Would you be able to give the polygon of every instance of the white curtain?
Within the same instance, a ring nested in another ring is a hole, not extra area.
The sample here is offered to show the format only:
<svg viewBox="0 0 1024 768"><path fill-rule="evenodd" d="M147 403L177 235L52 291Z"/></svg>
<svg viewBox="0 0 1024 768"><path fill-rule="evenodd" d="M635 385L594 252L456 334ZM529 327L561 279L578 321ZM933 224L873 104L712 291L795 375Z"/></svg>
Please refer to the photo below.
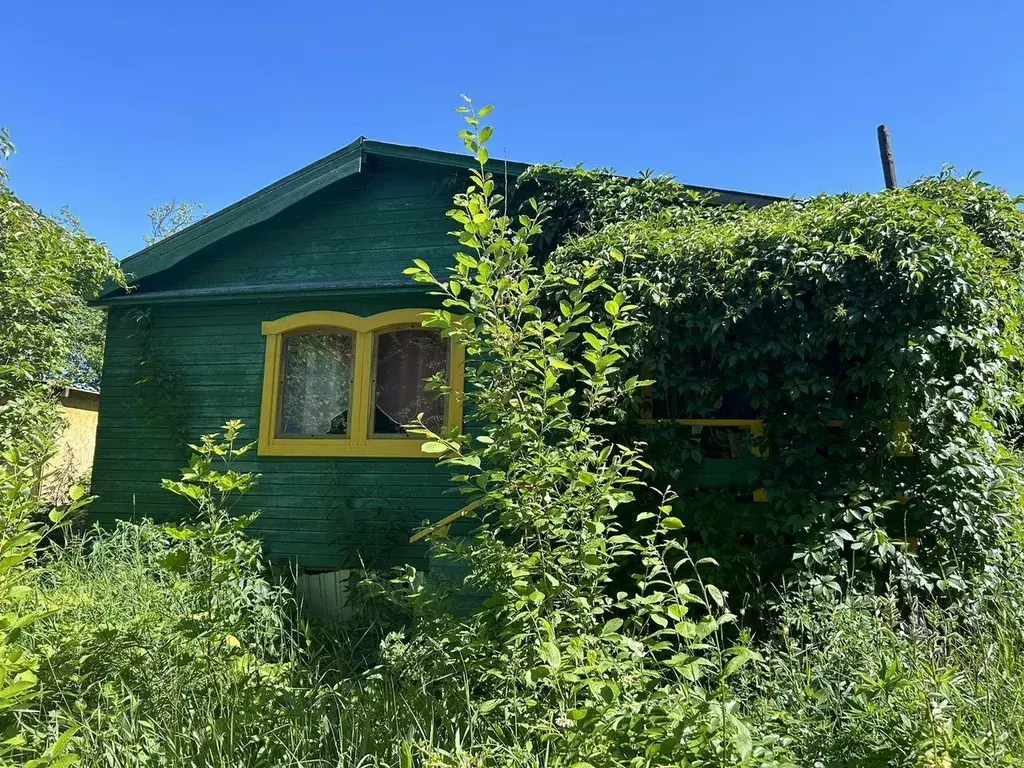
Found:
<svg viewBox="0 0 1024 768"><path fill-rule="evenodd" d="M287 336L284 340L284 367L279 434L292 436L343 435L348 434L354 343L354 335L344 332L316 332Z"/></svg>

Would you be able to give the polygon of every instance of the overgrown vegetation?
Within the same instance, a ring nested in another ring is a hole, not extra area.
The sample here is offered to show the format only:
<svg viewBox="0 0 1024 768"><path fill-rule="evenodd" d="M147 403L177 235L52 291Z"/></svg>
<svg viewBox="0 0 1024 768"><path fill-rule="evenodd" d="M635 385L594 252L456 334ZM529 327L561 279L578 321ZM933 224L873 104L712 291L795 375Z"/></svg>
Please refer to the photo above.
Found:
<svg viewBox="0 0 1024 768"><path fill-rule="evenodd" d="M114 531L84 530L48 546L26 460L10 452L0 464L1 539L0 596L6 614L0 652L0 714L9 764L204 766L781 766L1024 766L1024 602L1020 599L1019 338L1024 215L1003 192L950 172L892 192L778 203L759 210L717 207L667 180L541 169L524 186L538 197L519 213L487 170L490 107L475 112L467 101L463 138L479 164L451 212L460 246L449 274L436 275L421 261L406 271L445 302L428 323L469 348L466 398L475 423L466 433L438 434L416 425L476 512L464 535L435 541L435 556L468 574L456 595L434 576L399 571L389 584L372 577L347 621L328 627L311 623L245 531L255 517L233 514L234 501L260 480L232 466L248 450L238 421L196 443L182 477L163 486L194 503L195 515L173 525L123 523ZM763 435L728 435L717 447L750 475L713 493L688 480L707 458L707 439L668 421L709 415L764 418Z"/></svg>
<svg viewBox="0 0 1024 768"><path fill-rule="evenodd" d="M102 359L101 314L85 304L107 280L120 280L120 273L108 250L81 231L73 217L65 215L65 226L49 219L17 198L7 185L7 175L3 162L15 149L6 131L0 133L0 330L0 450L21 443L32 433L52 433L51 410L46 405L56 384L96 384Z"/></svg>
<svg viewBox="0 0 1024 768"><path fill-rule="evenodd" d="M777 203L759 210L699 205L669 179L648 179L638 183L584 174L556 174L547 195L579 201L586 213L577 215L550 260L561 269L589 270L619 287L637 307L632 366L655 379L652 415L665 420L714 416L764 419L764 433L753 441L755 484L766 490L767 504L738 505L726 496L750 493L750 484L712 492L689 487L678 504L701 541L701 551L739 567L729 581L747 592L779 584L784 572L810 583L819 591L892 586L925 592L965 590L1006 555L1020 495L1018 461L1012 450L1022 389L1019 363L1024 221L1016 202L990 186L948 173L879 195L844 195ZM628 437L647 440L658 483L684 484L703 456L690 431L668 425L631 431ZM636 408L622 422L635 422Z"/></svg>

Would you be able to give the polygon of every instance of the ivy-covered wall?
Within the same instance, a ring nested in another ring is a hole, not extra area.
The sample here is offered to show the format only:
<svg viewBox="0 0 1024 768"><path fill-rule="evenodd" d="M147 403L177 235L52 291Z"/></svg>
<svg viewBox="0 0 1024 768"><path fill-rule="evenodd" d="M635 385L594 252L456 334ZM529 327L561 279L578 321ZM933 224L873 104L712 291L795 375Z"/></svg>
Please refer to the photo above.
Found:
<svg viewBox="0 0 1024 768"><path fill-rule="evenodd" d="M667 421L640 428L634 416L645 406L635 402L613 429L622 441L645 440L655 486L681 489L678 505L696 553L711 555L724 564L718 582L746 591L798 577L824 593L894 584L935 593L967 590L1013 548L1022 485L1017 452L1020 436L1024 219L1019 200L975 178L947 173L880 194L842 195L778 203L758 210L694 205L679 186L664 178L634 182L586 173L563 172L546 190L561 228L551 260L582 280L605 279L633 306L637 323L629 343L636 374L655 380L649 409ZM708 450L732 450L728 442L710 446L670 420L714 417L762 418L764 431L749 443L758 453L755 478L767 501L754 507L735 504L742 486L711 494L691 480L706 468Z"/></svg>

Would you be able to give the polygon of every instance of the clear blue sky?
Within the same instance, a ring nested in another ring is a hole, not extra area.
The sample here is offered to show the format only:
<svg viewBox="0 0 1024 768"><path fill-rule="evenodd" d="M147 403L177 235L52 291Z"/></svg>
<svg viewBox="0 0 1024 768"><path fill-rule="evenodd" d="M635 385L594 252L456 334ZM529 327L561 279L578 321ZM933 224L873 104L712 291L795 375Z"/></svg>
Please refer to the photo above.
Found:
<svg viewBox="0 0 1024 768"><path fill-rule="evenodd" d="M215 211L360 136L459 152L459 121L452 111L461 91L496 105L494 151L515 160L611 166L624 173L652 167L694 184L782 195L879 188L882 183L874 128L882 121L890 124L900 181L938 171L943 163L985 171L985 178L1020 194L1024 189L1024 4L1016 0L905 2L684 2L491 2L473 19L466 3L261 2L257 0L103 1L59 0L8 4L0 15L0 125L9 126L19 150L10 167L16 192L48 213L68 204L91 233L123 257L141 246L149 208L169 198L194 199Z"/></svg>

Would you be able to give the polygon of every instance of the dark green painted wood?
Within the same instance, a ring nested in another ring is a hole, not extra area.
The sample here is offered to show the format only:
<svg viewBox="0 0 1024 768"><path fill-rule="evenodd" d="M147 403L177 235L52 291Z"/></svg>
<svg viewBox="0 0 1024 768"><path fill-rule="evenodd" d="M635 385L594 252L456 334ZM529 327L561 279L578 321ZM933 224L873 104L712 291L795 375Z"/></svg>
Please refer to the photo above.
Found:
<svg viewBox="0 0 1024 768"><path fill-rule="evenodd" d="M313 163L184 230L137 253L123 262L123 267L129 279L142 280L171 267L205 247L215 243L223 238L267 219L324 187L359 172L362 161L361 139L332 154ZM113 285L108 285L104 294L119 293L120 289Z"/></svg>
<svg viewBox="0 0 1024 768"><path fill-rule="evenodd" d="M145 281L192 258L206 249L278 216L281 212L317 197L316 205L330 205L338 200L353 196L353 192L337 182L397 163L416 166L428 173L461 174L475 163L471 156L373 141L361 137L345 147L260 190L254 194L135 254L122 263L132 282ZM408 215L406 221L411 224L418 208L411 196L403 194L403 187L396 186L372 195L378 205L372 210L367 210L360 225L371 229L371 239L381 234L380 227L389 223L375 221L375 217L390 212L400 212ZM690 187L699 192L712 195L720 203L760 207L783 198L702 187ZM489 161L488 168L497 177L518 177L528 168L527 164L499 159ZM104 299L122 295L123 290L111 283L103 290ZM399 223L393 233L398 236L405 224Z"/></svg>
<svg viewBox="0 0 1024 768"><path fill-rule="evenodd" d="M454 242L448 233L452 226L445 214L451 207L452 194L463 183L451 171L402 162L380 163L374 172L360 174L306 199L276 217L223 240L215 247L153 278L142 286L142 292L201 288L205 290L271 285L282 286L344 281L402 280L402 271L418 258L442 270L451 262ZM220 315L217 308L207 308L203 311Z"/></svg>
<svg viewBox="0 0 1024 768"><path fill-rule="evenodd" d="M451 261L455 242L446 235L453 182L449 169L395 162L345 180L244 231L226 237L189 260L144 282L139 299L148 291L273 284L285 291L292 285L360 279L405 281L400 271L421 257L442 271ZM430 459L398 459L259 457L252 453L237 468L262 473L260 484L239 503L238 511L263 510L252 532L263 539L270 556L293 559L306 568L386 567L407 562L424 567L425 544L409 545L411 532L460 508L462 501L451 489L448 470L438 469ZM180 392L189 440L218 429L225 420L238 417L247 423L245 438L255 440L259 423L265 346L260 324L295 312L318 309L343 311L365 316L395 308L435 305L422 289L417 292L384 290L348 296L253 297L241 303L156 304L148 307L152 356L162 368L180 373L185 383ZM168 521L189 513L188 505L160 488L160 478L177 476L187 457L171 426L144 405L138 363L144 342L132 309L111 306L93 482L93 513L98 521L147 516Z"/></svg>

